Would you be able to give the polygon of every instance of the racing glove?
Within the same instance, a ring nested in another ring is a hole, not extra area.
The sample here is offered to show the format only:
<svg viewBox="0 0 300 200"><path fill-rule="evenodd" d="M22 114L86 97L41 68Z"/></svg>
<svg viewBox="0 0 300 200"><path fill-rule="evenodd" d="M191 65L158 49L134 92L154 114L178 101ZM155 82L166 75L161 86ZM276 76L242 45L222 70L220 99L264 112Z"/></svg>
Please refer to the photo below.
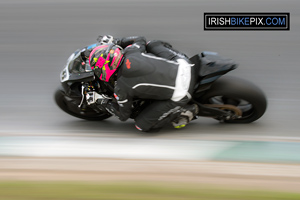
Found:
<svg viewBox="0 0 300 200"><path fill-rule="evenodd" d="M99 102L99 103L103 108L104 106L105 110L114 116L120 117L118 116L120 116L119 105L117 103L110 101L112 100L106 99L104 99Z"/></svg>
<svg viewBox="0 0 300 200"><path fill-rule="evenodd" d="M106 106L106 110L111 114L118 117L119 118L120 118L120 114L121 114L119 110L119 105L116 103L112 102L108 102Z"/></svg>

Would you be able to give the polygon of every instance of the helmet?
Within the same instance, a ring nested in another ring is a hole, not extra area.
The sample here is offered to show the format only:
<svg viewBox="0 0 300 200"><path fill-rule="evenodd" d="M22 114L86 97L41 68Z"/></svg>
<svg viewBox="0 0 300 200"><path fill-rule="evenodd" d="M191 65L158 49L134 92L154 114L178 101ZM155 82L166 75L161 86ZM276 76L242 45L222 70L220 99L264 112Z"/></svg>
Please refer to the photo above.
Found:
<svg viewBox="0 0 300 200"><path fill-rule="evenodd" d="M111 77L118 68L121 62L123 55L119 46L114 44L105 44L107 45L102 45L95 47L89 56L89 63L91 67L91 68L100 79L100 80L108 82Z"/></svg>

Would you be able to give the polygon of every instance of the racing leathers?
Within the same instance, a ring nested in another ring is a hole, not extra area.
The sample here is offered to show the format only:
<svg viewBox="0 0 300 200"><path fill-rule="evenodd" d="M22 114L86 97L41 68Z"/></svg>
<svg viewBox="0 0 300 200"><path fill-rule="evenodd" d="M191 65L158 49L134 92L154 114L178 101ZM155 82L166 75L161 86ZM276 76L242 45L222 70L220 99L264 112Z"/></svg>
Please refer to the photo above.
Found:
<svg viewBox="0 0 300 200"><path fill-rule="evenodd" d="M180 115L181 108L188 103L191 97L191 92L194 85L194 79L192 75L192 66L186 56L173 49L170 45L161 41L151 41L146 46L146 38L137 36L138 37L129 37L121 39L120 44L124 48L124 59L117 73L117 79L114 91L118 106L111 104L108 106L110 111L119 117L120 121L125 121L130 117L132 110L133 98L146 99L151 99L155 101L146 108L135 118L136 128L142 131L148 131L160 128Z"/></svg>

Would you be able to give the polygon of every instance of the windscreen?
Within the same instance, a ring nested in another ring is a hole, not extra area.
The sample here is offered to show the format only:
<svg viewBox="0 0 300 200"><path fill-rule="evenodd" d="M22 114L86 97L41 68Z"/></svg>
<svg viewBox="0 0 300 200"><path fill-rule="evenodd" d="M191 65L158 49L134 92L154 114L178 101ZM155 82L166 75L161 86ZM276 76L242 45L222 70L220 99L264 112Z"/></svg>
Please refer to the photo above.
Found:
<svg viewBox="0 0 300 200"><path fill-rule="evenodd" d="M86 72L85 67L85 63L82 59L80 55L80 51L77 50L77 51L72 54L69 61L68 66L69 72L72 73L79 73Z"/></svg>

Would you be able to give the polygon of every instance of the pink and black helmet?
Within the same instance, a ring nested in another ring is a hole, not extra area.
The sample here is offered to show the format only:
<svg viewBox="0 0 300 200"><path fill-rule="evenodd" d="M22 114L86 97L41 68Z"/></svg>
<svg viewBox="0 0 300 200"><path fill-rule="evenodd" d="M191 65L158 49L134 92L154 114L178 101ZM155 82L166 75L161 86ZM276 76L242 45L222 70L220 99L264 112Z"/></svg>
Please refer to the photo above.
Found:
<svg viewBox="0 0 300 200"><path fill-rule="evenodd" d="M100 79L100 80L104 81L109 82L109 81L111 77L115 72L118 68L122 60L123 56L120 47L114 44L108 44L106 45L102 45L95 47L89 56L89 63L91 67L91 68Z"/></svg>

